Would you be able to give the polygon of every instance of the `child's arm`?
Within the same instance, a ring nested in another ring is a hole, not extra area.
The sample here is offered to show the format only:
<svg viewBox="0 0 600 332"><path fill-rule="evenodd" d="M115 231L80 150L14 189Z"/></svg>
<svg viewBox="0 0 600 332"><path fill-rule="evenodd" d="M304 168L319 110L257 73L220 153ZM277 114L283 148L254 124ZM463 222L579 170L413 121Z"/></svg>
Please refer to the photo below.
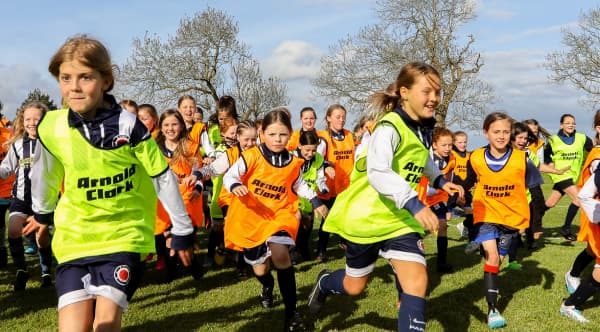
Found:
<svg viewBox="0 0 600 332"><path fill-rule="evenodd" d="M246 172L246 165L244 159L240 157L229 169L223 176L223 187L230 192L237 196L244 196L248 194L248 190L246 186L242 182L241 178Z"/></svg>
<svg viewBox="0 0 600 332"><path fill-rule="evenodd" d="M303 178L301 173L293 184L293 189L298 195L298 196L306 199L310 201L314 211L315 211L319 214L324 218L327 216L328 210L321 200L317 196L317 192L314 191L307 182Z"/></svg>
<svg viewBox="0 0 600 332"><path fill-rule="evenodd" d="M35 150L33 165L30 172L31 176L31 188L32 208L35 214L35 219L39 224L47 226L52 220L54 211L59 195L61 186L64 176L64 169L62 164L52 154L48 152L42 144L38 143Z"/></svg>
<svg viewBox="0 0 600 332"><path fill-rule="evenodd" d="M8 153L4 160L0 163L0 178L5 179L11 175L15 172L19 165L17 156L14 150L14 144L9 147L9 149Z"/></svg>
<svg viewBox="0 0 600 332"><path fill-rule="evenodd" d="M316 184L319 191L322 194L329 192L329 188L326 184L325 167L323 164L317 171L317 175Z"/></svg>
<svg viewBox="0 0 600 332"><path fill-rule="evenodd" d="M585 183L578 193L578 197L580 201L582 210L587 216L592 223L597 224L600 222L600 202L593 197L596 197L598 192L598 188L600 188L600 172L596 171Z"/></svg>
<svg viewBox="0 0 600 332"><path fill-rule="evenodd" d="M200 135L200 143L201 143L205 153L207 157L214 158L215 156L215 148L210 141L208 137L208 132L204 129Z"/></svg>

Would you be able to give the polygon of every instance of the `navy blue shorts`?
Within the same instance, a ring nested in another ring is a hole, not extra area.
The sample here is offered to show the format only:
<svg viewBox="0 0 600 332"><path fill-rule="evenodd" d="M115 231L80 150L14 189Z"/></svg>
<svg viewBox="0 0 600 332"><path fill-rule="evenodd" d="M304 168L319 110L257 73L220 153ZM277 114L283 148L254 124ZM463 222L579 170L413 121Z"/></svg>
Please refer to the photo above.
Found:
<svg viewBox="0 0 600 332"><path fill-rule="evenodd" d="M32 209L32 205L31 201L27 202L13 197L10 201L10 209L9 207L10 214L16 213L20 213L24 215L29 216L34 215L34 213Z"/></svg>
<svg viewBox="0 0 600 332"><path fill-rule="evenodd" d="M410 233L395 238L371 244L358 244L350 241L346 241L346 274L353 277L363 277L371 273L375 267L375 263L379 256L389 260L394 259L404 261L410 261L420 263L426 266L424 243L420 234L416 233Z"/></svg>
<svg viewBox="0 0 600 332"><path fill-rule="evenodd" d="M139 253L118 253L109 255L82 258L58 265L56 269L56 290L58 298L58 309L71 304L101 296L107 298L126 310L128 303L139 286L144 269L144 264Z"/></svg>
<svg viewBox="0 0 600 332"><path fill-rule="evenodd" d="M247 248L243 249L244 260L251 266L260 265L264 263L272 254L270 249L268 245L270 243L277 243L292 246L296 245L294 241L286 231L280 231L268 238L266 242L258 246L251 248Z"/></svg>
<svg viewBox="0 0 600 332"><path fill-rule="evenodd" d="M497 243L498 249L500 256L507 256L512 240L516 238L519 234L517 229L503 225L492 223L488 223L484 222L482 223L476 223L475 225L477 237L476 235L475 241L481 243L488 240L496 239Z"/></svg>
<svg viewBox="0 0 600 332"><path fill-rule="evenodd" d="M446 220L446 214L448 211L448 209L445 203L441 202L433 205L429 208L434 212L438 219Z"/></svg>

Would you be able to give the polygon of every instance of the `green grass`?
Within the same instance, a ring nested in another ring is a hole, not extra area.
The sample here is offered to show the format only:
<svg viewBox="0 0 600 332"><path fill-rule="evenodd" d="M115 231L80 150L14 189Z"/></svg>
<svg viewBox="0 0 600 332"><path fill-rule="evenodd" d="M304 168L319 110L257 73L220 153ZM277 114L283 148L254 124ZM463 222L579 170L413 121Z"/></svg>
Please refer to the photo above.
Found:
<svg viewBox="0 0 600 332"><path fill-rule="evenodd" d="M259 283L252 278L237 282L234 268L230 266L208 272L199 282L185 276L168 285L159 284L160 275L149 266L142 287L137 291L123 320L123 331L280 331L283 325L283 305L276 286L276 307L270 311L263 310L258 303ZM545 237L542 248L533 252L523 249L519 250L519 259L523 266L523 271L501 270L499 306L509 325L501 331L600 331L600 296L592 297L584 306L584 313L593 323L584 325L560 316L558 312L561 300L566 294L563 276L585 244L565 242L558 234L569 201L565 198L544 217ZM429 274L429 291L427 302L427 331L488 331L485 316L487 308L483 294L482 278L483 262L478 255L464 255L463 250L466 242L460 241L458 232L454 226L449 231L449 262L454 265L456 272L444 276L435 272L435 240L431 235L425 239ZM380 258L368 287L362 295L354 298L337 296L328 298L328 304L315 323L316 331L395 331L397 324L396 295L391 268ZM0 331L52 331L57 329L56 297L53 290L39 288L39 269L35 263L36 259L29 257L32 278L25 293L14 294L11 285L14 272L12 265L0 271ZM299 308L305 315L307 297L318 273L323 268L336 269L344 267L343 251L336 247L337 239L333 236L330 248L331 260L322 265L311 262L303 263L296 267L296 272ZM454 225L462 219L453 219L450 223ZM587 269L583 276L590 275Z"/></svg>

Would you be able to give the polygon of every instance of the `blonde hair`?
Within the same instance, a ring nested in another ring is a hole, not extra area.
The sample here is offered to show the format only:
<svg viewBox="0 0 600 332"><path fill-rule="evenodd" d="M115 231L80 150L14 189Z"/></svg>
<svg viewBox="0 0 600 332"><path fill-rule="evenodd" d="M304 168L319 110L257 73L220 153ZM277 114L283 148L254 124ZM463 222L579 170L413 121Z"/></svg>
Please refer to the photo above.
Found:
<svg viewBox="0 0 600 332"><path fill-rule="evenodd" d="M38 109L42 113L42 117L48 110L48 107L44 104L40 102L29 102L17 111L16 118L14 128L14 133L12 137L4 143L4 146L7 147L11 145L18 140L24 138L27 134L24 125L24 111L30 108Z"/></svg>
<svg viewBox="0 0 600 332"><path fill-rule="evenodd" d="M101 42L86 35L77 35L68 39L51 58L48 68L49 72L58 80L59 73L61 64L68 61L79 61L84 65L94 70L98 71L101 75L109 84L108 88L105 92L109 91L113 88L115 80L113 70L117 68L112 64L110 55L108 50Z"/></svg>

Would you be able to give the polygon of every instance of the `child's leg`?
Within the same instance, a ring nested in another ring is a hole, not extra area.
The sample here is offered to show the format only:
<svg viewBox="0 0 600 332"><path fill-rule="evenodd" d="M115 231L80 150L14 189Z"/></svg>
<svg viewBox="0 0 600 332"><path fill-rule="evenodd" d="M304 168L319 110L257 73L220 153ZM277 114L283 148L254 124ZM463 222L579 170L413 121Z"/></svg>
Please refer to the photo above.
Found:
<svg viewBox="0 0 600 332"><path fill-rule="evenodd" d="M294 271L289 253L288 246L286 245L275 243L270 243L269 245L272 255L271 260L275 268L277 269L278 283L285 307L285 314L286 320L290 318L295 314L297 298L296 293L296 281Z"/></svg>
<svg viewBox="0 0 600 332"><path fill-rule="evenodd" d="M45 228L45 231L40 231L36 232L36 243L39 249L38 252L41 270L42 280L42 287L46 287L51 285L51 280L50 276L52 264L52 254L50 236L48 232L48 228Z"/></svg>
<svg viewBox="0 0 600 332"><path fill-rule="evenodd" d="M22 233L23 225L27 216L20 213L11 213L9 220L8 240L9 244L9 248L15 266L17 270L15 281L13 285L15 291L25 290L29 275L27 270L24 252Z"/></svg>
<svg viewBox="0 0 600 332"><path fill-rule="evenodd" d="M550 195L546 200L545 202L545 206L549 209L549 208L553 208L559 202L563 195L559 190L553 189Z"/></svg>
<svg viewBox="0 0 600 332"><path fill-rule="evenodd" d="M123 310L121 307L114 302L102 296L98 296L96 299L95 308L93 327L94 331L98 332L101 331L121 331L121 325Z"/></svg>
<svg viewBox="0 0 600 332"><path fill-rule="evenodd" d="M447 235L447 221L444 219L438 219L439 226L437 238L436 240L437 244L437 268L438 272L445 273L452 271L452 266L447 263L448 238Z"/></svg>
<svg viewBox="0 0 600 332"><path fill-rule="evenodd" d="M393 259L389 260L396 272L396 275L402 288L401 303L398 314L398 331L410 331L409 325L420 327L420 330L425 330L426 321L425 312L425 308L426 304L425 297L427 285L427 272L424 264L415 262L403 261Z"/></svg>
<svg viewBox="0 0 600 332"><path fill-rule="evenodd" d="M92 329L94 318L94 300L91 299L83 301L70 304L58 310L58 319L59 331L89 331Z"/></svg>
<svg viewBox="0 0 600 332"><path fill-rule="evenodd" d="M7 201L0 198L0 268L3 268L7 266L8 260L7 256L8 256L7 252L6 243L6 222L5 218L6 212L8 208L8 204L1 201Z"/></svg>

